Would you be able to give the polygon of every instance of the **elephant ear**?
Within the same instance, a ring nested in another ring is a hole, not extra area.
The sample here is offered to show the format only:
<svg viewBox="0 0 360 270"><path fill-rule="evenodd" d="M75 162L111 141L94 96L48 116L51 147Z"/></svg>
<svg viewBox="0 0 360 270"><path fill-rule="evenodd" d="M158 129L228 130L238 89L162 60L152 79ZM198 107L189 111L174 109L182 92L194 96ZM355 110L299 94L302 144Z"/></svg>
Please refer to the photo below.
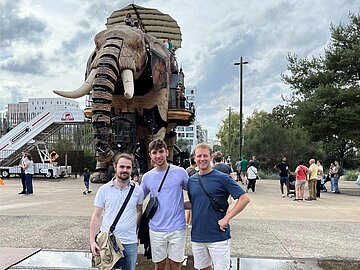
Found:
<svg viewBox="0 0 360 270"><path fill-rule="evenodd" d="M151 63L153 83L153 87L154 91L158 91L164 88L169 88L168 82L169 83L171 71L170 64L170 59L171 55L169 51L165 50L164 46L155 39L146 35L145 40L150 50L151 59Z"/></svg>

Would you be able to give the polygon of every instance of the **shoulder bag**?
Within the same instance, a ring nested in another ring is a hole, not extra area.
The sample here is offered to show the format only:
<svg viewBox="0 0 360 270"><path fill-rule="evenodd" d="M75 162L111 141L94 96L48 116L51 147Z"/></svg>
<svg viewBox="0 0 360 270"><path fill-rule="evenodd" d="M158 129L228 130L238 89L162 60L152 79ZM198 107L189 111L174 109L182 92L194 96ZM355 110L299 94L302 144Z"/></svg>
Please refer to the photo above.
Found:
<svg viewBox="0 0 360 270"><path fill-rule="evenodd" d="M149 201L146 207L145 212L147 218L150 219L154 216L157 210L159 204L158 199L157 197L162 187L169 170L170 166L171 165L169 165L165 173L161 183L158 189L158 193L156 196L152 197L150 197Z"/></svg>
<svg viewBox="0 0 360 270"><path fill-rule="evenodd" d="M219 212L223 214L226 214L227 210L228 210L229 204L226 198L219 196L210 195L205 189L201 180L201 177L198 173L198 178L200 186L203 191L207 196L209 199L211 204L215 211Z"/></svg>
<svg viewBox="0 0 360 270"><path fill-rule="evenodd" d="M115 219L113 223L110 228L109 232L101 232L96 235L95 240L99 247L100 248L99 255L93 256L92 259L92 267L97 268L101 270L112 269L116 262L124 256L123 251L124 249L122 245L120 240L116 238L116 237L113 233L118 222L128 203L133 192L135 188L135 184L131 184L130 190Z"/></svg>

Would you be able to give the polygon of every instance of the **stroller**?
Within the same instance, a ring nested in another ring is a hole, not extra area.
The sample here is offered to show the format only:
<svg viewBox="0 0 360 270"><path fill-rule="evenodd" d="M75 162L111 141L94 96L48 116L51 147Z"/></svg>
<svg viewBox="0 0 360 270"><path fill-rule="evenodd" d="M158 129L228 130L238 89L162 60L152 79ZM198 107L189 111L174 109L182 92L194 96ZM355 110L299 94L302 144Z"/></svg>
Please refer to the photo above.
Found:
<svg viewBox="0 0 360 270"><path fill-rule="evenodd" d="M318 188L320 191L321 192L327 192L326 183L331 181L331 179L329 175L327 175L322 178Z"/></svg>
<svg viewBox="0 0 360 270"><path fill-rule="evenodd" d="M289 189L288 193L290 197L295 196L295 190L296 178L294 174L289 174L288 179L289 177L289 185L290 191Z"/></svg>

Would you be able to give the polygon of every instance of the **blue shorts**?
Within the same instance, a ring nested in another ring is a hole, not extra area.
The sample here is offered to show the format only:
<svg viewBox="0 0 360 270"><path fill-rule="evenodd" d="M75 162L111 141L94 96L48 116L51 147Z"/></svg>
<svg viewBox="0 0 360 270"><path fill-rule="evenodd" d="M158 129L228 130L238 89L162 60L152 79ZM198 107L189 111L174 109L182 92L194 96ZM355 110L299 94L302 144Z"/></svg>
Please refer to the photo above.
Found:
<svg viewBox="0 0 360 270"><path fill-rule="evenodd" d="M289 179L288 176L280 176L280 184L288 184L289 183Z"/></svg>

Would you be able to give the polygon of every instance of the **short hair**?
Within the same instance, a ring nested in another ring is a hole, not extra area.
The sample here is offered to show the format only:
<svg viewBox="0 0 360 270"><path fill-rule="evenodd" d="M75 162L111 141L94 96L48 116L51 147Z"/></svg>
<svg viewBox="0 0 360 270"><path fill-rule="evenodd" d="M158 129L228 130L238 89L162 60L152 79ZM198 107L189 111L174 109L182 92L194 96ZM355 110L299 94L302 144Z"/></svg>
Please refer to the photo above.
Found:
<svg viewBox="0 0 360 270"><path fill-rule="evenodd" d="M300 165L303 165L304 164L303 160L301 160L297 163Z"/></svg>
<svg viewBox="0 0 360 270"><path fill-rule="evenodd" d="M29 159L31 162L33 160L32 155L29 153L24 154L26 155L27 159Z"/></svg>
<svg viewBox="0 0 360 270"><path fill-rule="evenodd" d="M217 162L221 162L223 157L223 155L220 151L216 151L213 156L213 159Z"/></svg>
<svg viewBox="0 0 360 270"><path fill-rule="evenodd" d="M212 150L210 146L208 144L204 143L199 143L201 144L197 144L194 149L194 154L198 148L206 149L210 151L210 155L212 154Z"/></svg>
<svg viewBox="0 0 360 270"><path fill-rule="evenodd" d="M120 153L116 154L113 160L113 164L116 169L116 167L118 162L120 158L124 158L130 160L131 162L132 168L134 165L134 156L132 154L124 153Z"/></svg>
<svg viewBox="0 0 360 270"><path fill-rule="evenodd" d="M167 145L164 140L160 139L155 139L157 140L154 140L149 143L148 150L150 153L153 150L158 150L163 148L167 149Z"/></svg>

